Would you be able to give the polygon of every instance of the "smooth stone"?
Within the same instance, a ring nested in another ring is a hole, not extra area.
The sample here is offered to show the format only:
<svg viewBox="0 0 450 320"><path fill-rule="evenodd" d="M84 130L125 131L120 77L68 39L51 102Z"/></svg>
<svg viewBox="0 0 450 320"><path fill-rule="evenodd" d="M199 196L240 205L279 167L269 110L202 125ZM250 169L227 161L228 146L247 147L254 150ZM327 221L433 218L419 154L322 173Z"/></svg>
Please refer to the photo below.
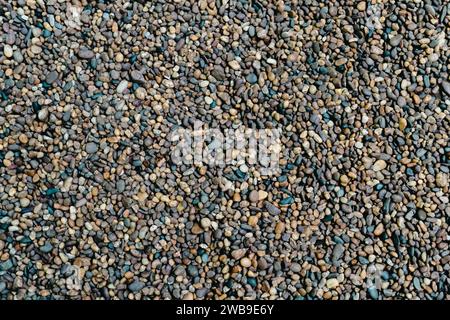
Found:
<svg viewBox="0 0 450 320"><path fill-rule="evenodd" d="M41 109L38 113L38 119L42 121L43 121L47 120L49 113L47 108L43 108L45 109Z"/></svg>
<svg viewBox="0 0 450 320"><path fill-rule="evenodd" d="M301 270L301 265L298 263L294 263L290 266L290 270L295 273L299 273Z"/></svg>
<svg viewBox="0 0 450 320"><path fill-rule="evenodd" d="M245 254L247 250L245 249L236 249L231 252L231 256L236 260L240 260Z"/></svg>
<svg viewBox="0 0 450 320"><path fill-rule="evenodd" d="M193 277L199 276L198 275L198 268L192 264L187 267L188 274Z"/></svg>
<svg viewBox="0 0 450 320"><path fill-rule="evenodd" d="M246 257L245 257L241 259L240 262L241 266L245 268L249 268L252 264L250 259Z"/></svg>
<svg viewBox="0 0 450 320"><path fill-rule="evenodd" d="M442 83L442 87L445 93L450 96L450 83L446 81L443 81Z"/></svg>
<svg viewBox="0 0 450 320"><path fill-rule="evenodd" d="M140 100L144 100L146 96L146 92L145 88L141 87L140 87L136 89L134 93L137 99L138 98Z"/></svg>
<svg viewBox="0 0 450 320"><path fill-rule="evenodd" d="M95 55L93 51L85 47L81 47L78 53L78 56L83 59L92 59Z"/></svg>
<svg viewBox="0 0 450 320"><path fill-rule="evenodd" d="M52 251L53 247L50 243L46 243L46 244L40 247L40 250L45 253L48 253Z"/></svg>
<svg viewBox="0 0 450 320"><path fill-rule="evenodd" d="M208 292L209 291L208 288L201 288L196 290L196 294L197 298L203 298Z"/></svg>
<svg viewBox="0 0 450 320"><path fill-rule="evenodd" d="M380 236L384 231L384 225L381 223L379 223L375 229L374 231L374 235L376 236Z"/></svg>
<svg viewBox="0 0 450 320"><path fill-rule="evenodd" d="M211 220L208 218L206 217L201 219L200 224L203 227L201 228L208 229L211 225Z"/></svg>
<svg viewBox="0 0 450 320"><path fill-rule="evenodd" d="M249 200L254 203L259 201L259 195L257 190L252 190L249 195Z"/></svg>
<svg viewBox="0 0 450 320"><path fill-rule="evenodd" d="M11 260L9 258L8 260L1 262L0 263L0 271L7 271L13 267L13 264Z"/></svg>
<svg viewBox="0 0 450 320"><path fill-rule="evenodd" d="M368 292L370 297L375 300L377 300L379 296L378 291L376 288L377 287L370 287L369 289L368 287Z"/></svg>
<svg viewBox="0 0 450 320"><path fill-rule="evenodd" d="M436 176L436 185L439 187L444 188L448 186L449 184L448 179L448 175L440 172Z"/></svg>
<svg viewBox="0 0 450 320"><path fill-rule="evenodd" d="M284 232L285 228L285 224L282 222L277 222L276 226L275 227L275 234L282 234Z"/></svg>
<svg viewBox="0 0 450 320"><path fill-rule="evenodd" d="M128 81L126 80L122 80L117 87L117 93L121 94L127 89L128 85Z"/></svg>
<svg viewBox="0 0 450 320"><path fill-rule="evenodd" d="M427 218L427 214L425 210L421 209L418 209L416 213L417 213L417 217L421 220L425 220Z"/></svg>
<svg viewBox="0 0 450 320"><path fill-rule="evenodd" d="M332 254L332 260L333 264L337 266L340 264L339 261L341 258L344 252L344 246L341 244L339 243L334 246Z"/></svg>
<svg viewBox="0 0 450 320"><path fill-rule="evenodd" d="M46 78L46 82L50 84L51 84L57 80L58 78L58 73L55 71L51 71L51 72L47 74Z"/></svg>
<svg viewBox="0 0 450 320"><path fill-rule="evenodd" d="M136 70L132 70L130 74L132 80L138 83L144 83L145 81L145 79L143 75L140 71Z"/></svg>
<svg viewBox="0 0 450 320"><path fill-rule="evenodd" d="M387 163L383 160L382 159L378 160L373 164L372 169L373 171L377 172L383 170L387 167Z"/></svg>
<svg viewBox="0 0 450 320"><path fill-rule="evenodd" d="M128 289L133 292L136 292L142 290L145 286L145 284L141 282L136 280L137 281L135 281L128 285Z"/></svg>
<svg viewBox="0 0 450 320"><path fill-rule="evenodd" d="M277 215L281 213L281 210L279 208L267 201L265 202L265 206L268 212L273 215Z"/></svg>
<svg viewBox="0 0 450 320"><path fill-rule="evenodd" d="M87 153L92 154L98 151L98 145L94 142L90 142L86 144L86 149L85 149Z"/></svg>
<svg viewBox="0 0 450 320"><path fill-rule="evenodd" d="M246 76L247 83L248 81L251 84L253 84L257 82L258 80L257 76L253 73L250 73L250 74Z"/></svg>
<svg viewBox="0 0 450 320"><path fill-rule="evenodd" d="M5 57L10 58L13 56L13 50L11 46L7 44L4 47L4 53Z"/></svg>
<svg viewBox="0 0 450 320"><path fill-rule="evenodd" d="M329 278L331 279L327 279L326 284L327 288L329 289L333 289L338 287L339 285L339 281L335 278Z"/></svg>
<svg viewBox="0 0 450 320"><path fill-rule="evenodd" d="M116 184L116 188L118 192L118 193L122 193L125 189L125 181L121 179L119 180L118 180Z"/></svg>
<svg viewBox="0 0 450 320"><path fill-rule="evenodd" d="M229 66L234 70L238 70L240 69L240 65L238 61L234 60L232 60L228 62Z"/></svg>
<svg viewBox="0 0 450 320"><path fill-rule="evenodd" d="M21 52L17 50L18 51L14 51L13 56L14 60L18 63L22 63L24 59L22 54Z"/></svg>
<svg viewBox="0 0 450 320"><path fill-rule="evenodd" d="M399 121L399 128L402 132L407 126L407 120L404 118L400 118Z"/></svg>
<svg viewBox="0 0 450 320"><path fill-rule="evenodd" d="M396 35L390 39L390 42L389 40L390 45L394 47L398 46L403 38L404 37L400 34L398 34Z"/></svg>

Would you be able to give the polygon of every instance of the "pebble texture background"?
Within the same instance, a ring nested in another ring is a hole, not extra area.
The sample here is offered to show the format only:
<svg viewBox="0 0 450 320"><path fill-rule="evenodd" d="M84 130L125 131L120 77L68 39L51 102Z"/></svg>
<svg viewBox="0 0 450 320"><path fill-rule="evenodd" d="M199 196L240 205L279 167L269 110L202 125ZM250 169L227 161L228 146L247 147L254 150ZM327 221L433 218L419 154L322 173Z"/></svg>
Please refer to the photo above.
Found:
<svg viewBox="0 0 450 320"><path fill-rule="evenodd" d="M447 0L401 1L387 0L355 1L195 0L122 1L0 0L0 299L446 299L450 298L449 204L450 6ZM246 165L226 167L222 176L211 166L175 166L170 159L171 144L166 135L176 127L190 128L196 118L215 128L244 127L282 129L281 174L264 178Z"/></svg>

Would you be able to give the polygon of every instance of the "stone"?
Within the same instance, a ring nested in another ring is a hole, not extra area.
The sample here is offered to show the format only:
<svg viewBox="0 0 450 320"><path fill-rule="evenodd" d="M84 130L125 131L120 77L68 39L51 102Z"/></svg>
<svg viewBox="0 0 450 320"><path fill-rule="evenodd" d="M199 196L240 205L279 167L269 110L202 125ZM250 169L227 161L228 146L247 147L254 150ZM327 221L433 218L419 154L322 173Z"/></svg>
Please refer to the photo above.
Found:
<svg viewBox="0 0 450 320"><path fill-rule="evenodd" d="M401 42L403 38L404 37L400 34L396 34L398 35L393 36L390 40L389 42L391 46L395 47L399 45Z"/></svg>
<svg viewBox="0 0 450 320"><path fill-rule="evenodd" d="M246 257L245 257L241 259L240 262L241 266L245 268L249 268L252 264L250 259Z"/></svg>
<svg viewBox="0 0 450 320"><path fill-rule="evenodd" d="M229 66L234 70L239 70L240 68L239 62L236 61L236 60L232 60L228 62Z"/></svg>
<svg viewBox="0 0 450 320"><path fill-rule="evenodd" d="M380 236L384 231L384 225L381 223L377 225L374 231L374 235L376 236Z"/></svg>
<svg viewBox="0 0 450 320"><path fill-rule="evenodd" d="M208 229L211 225L211 220L209 218L205 217L206 218L202 218L201 221L201 225L203 229Z"/></svg>
<svg viewBox="0 0 450 320"><path fill-rule="evenodd" d="M334 289L338 287L339 285L339 281L335 278L329 278L331 279L327 279L326 283L326 287L329 289Z"/></svg>
<svg viewBox="0 0 450 320"><path fill-rule="evenodd" d="M78 56L83 59L90 59L94 58L95 55L93 51L85 47L81 47L78 53Z"/></svg>
<svg viewBox="0 0 450 320"><path fill-rule="evenodd" d="M58 78L58 73L55 71L51 71L51 72L47 74L46 78L46 82L50 84L51 84L57 80Z"/></svg>
<svg viewBox="0 0 450 320"><path fill-rule="evenodd" d="M124 80L122 80L117 87L117 93L121 94L125 92L124 91L128 88L128 81Z"/></svg>
<svg viewBox="0 0 450 320"><path fill-rule="evenodd" d="M278 215L282 212L281 211L279 208L267 201L265 203L265 207L270 214L274 215Z"/></svg>
<svg viewBox="0 0 450 320"><path fill-rule="evenodd" d="M48 253L52 251L53 247L50 243L46 243L46 244L40 247L40 250L45 253Z"/></svg>
<svg viewBox="0 0 450 320"><path fill-rule="evenodd" d="M231 252L231 256L236 260L239 260L244 257L244 256L246 252L246 250L244 249L236 249Z"/></svg>
<svg viewBox="0 0 450 320"><path fill-rule="evenodd" d="M436 176L436 185L439 187L444 188L448 187L449 184L448 179L448 175L445 174L440 172Z"/></svg>
<svg viewBox="0 0 450 320"><path fill-rule="evenodd" d="M248 81L251 84L253 84L257 82L258 80L257 76L253 73L250 73L250 74L246 76L247 83Z"/></svg>
<svg viewBox="0 0 450 320"><path fill-rule="evenodd" d="M280 234L284 232L285 228L285 224L282 222L277 222L276 226L275 227L275 234Z"/></svg>
<svg viewBox="0 0 450 320"><path fill-rule="evenodd" d="M10 58L12 57L14 52L13 51L12 47L10 45L6 44L3 49L4 55L6 58Z"/></svg>
<svg viewBox="0 0 450 320"><path fill-rule="evenodd" d="M446 81L443 81L442 84L442 88L445 93L449 96L450 96L450 82Z"/></svg>
<svg viewBox="0 0 450 320"><path fill-rule="evenodd" d="M135 82L142 84L145 82L145 79L143 75L140 71L136 70L132 70L130 74L132 80Z"/></svg>
<svg viewBox="0 0 450 320"><path fill-rule="evenodd" d="M94 142L90 142L86 144L86 148L85 149L88 154L93 154L97 152L98 150L98 145Z"/></svg>
<svg viewBox="0 0 450 320"><path fill-rule="evenodd" d="M137 280L128 285L128 289L133 292L137 292L142 290L145 286L145 284Z"/></svg>
<svg viewBox="0 0 450 320"><path fill-rule="evenodd" d="M402 131L404 131L407 126L407 120L404 118L400 118L399 123L399 129Z"/></svg>
<svg viewBox="0 0 450 320"><path fill-rule="evenodd" d="M259 200L259 195L257 190L252 190L249 195L249 200L252 202L258 202Z"/></svg>
<svg viewBox="0 0 450 320"><path fill-rule="evenodd" d="M375 161L375 162L372 167L372 170L376 172L384 170L387 166L387 163L383 160L382 159Z"/></svg>

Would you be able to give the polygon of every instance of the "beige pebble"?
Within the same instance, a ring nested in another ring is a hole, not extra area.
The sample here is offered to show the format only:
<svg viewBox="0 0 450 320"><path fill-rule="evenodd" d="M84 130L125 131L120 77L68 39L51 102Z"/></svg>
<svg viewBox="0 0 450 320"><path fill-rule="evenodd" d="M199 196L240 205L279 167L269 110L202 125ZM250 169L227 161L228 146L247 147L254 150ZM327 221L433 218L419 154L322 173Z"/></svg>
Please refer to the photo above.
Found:
<svg viewBox="0 0 450 320"><path fill-rule="evenodd" d="M115 58L116 62L120 63L123 62L124 58L123 54L119 52L119 53L116 54Z"/></svg>
<svg viewBox="0 0 450 320"><path fill-rule="evenodd" d="M41 47L36 45L32 45L31 48L31 52L34 54L40 54L42 52L42 48Z"/></svg>
<svg viewBox="0 0 450 320"><path fill-rule="evenodd" d="M259 190L258 193L259 201L263 200L267 198L268 194L267 192L263 190Z"/></svg>
<svg viewBox="0 0 450 320"><path fill-rule="evenodd" d="M362 1L357 4L357 9L360 11L365 11L366 9L366 2L364 1Z"/></svg>
<svg viewBox="0 0 450 320"><path fill-rule="evenodd" d="M11 46L7 44L4 47L4 54L7 58L11 58L13 55L13 50Z"/></svg>
<svg viewBox="0 0 450 320"><path fill-rule="evenodd" d="M140 87L136 89L134 95L135 93L136 98L138 98L140 100L144 100L146 96L146 90L144 88Z"/></svg>
<svg viewBox="0 0 450 320"><path fill-rule="evenodd" d="M380 159L381 160L378 160L374 163L372 167L373 171L377 172L382 170L386 168L387 166L386 162L385 161Z"/></svg>
<svg viewBox="0 0 450 320"><path fill-rule="evenodd" d="M339 285L339 281L335 278L331 278L326 281L326 285L328 289L334 289L338 287Z"/></svg>
<svg viewBox="0 0 450 320"><path fill-rule="evenodd" d="M27 135L23 134L22 133L19 137L19 141L24 144L28 143L28 139Z"/></svg>
<svg viewBox="0 0 450 320"><path fill-rule="evenodd" d="M446 174L442 173L438 173L436 176L436 182L437 186L444 188L448 186L448 176Z"/></svg>
<svg viewBox="0 0 450 320"><path fill-rule="evenodd" d="M285 229L285 225L284 223L280 221L279 223L278 221L275 227L275 234L279 234L283 233Z"/></svg>
<svg viewBox="0 0 450 320"><path fill-rule="evenodd" d="M240 262L241 266L247 268L249 268L251 265L252 264L250 259L246 257L245 257L241 259Z"/></svg>
<svg viewBox="0 0 450 320"><path fill-rule="evenodd" d="M200 223L202 227L202 228L207 229L211 226L211 220L209 218L205 217L206 218L202 218L200 222Z"/></svg>
<svg viewBox="0 0 450 320"><path fill-rule="evenodd" d="M250 216L248 220L248 224L253 227L255 227L257 225L258 221L258 217L256 216Z"/></svg>
<svg viewBox="0 0 450 320"><path fill-rule="evenodd" d="M196 225L195 223L191 230L192 233L197 235L203 233L203 229L196 223Z"/></svg>
<svg viewBox="0 0 450 320"><path fill-rule="evenodd" d="M340 181L343 186L346 186L348 184L349 180L348 176L344 174L345 175L341 175L340 177Z"/></svg>
<svg viewBox="0 0 450 320"><path fill-rule="evenodd" d="M404 118L400 118L399 121L399 128L402 132L407 126L407 120Z"/></svg>
<svg viewBox="0 0 450 320"><path fill-rule="evenodd" d="M380 236L384 231L384 227L382 223L379 223L376 227L374 231L374 235L376 236Z"/></svg>
<svg viewBox="0 0 450 320"><path fill-rule="evenodd" d="M240 68L239 62L235 60L232 60L228 62L229 66L234 70L239 70Z"/></svg>

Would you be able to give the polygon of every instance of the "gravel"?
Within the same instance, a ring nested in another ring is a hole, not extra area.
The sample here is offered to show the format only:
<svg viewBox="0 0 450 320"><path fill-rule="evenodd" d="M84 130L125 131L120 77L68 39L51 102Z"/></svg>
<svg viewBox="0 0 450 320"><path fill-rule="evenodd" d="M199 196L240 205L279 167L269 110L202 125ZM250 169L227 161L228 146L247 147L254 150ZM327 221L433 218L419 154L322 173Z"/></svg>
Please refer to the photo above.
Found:
<svg viewBox="0 0 450 320"><path fill-rule="evenodd" d="M67 299L243 299L372 300L397 299L444 300L450 298L449 255L450 94L449 47L450 6L448 1L239 1L96 1L86 2L13 0L0 3L2 37L0 52L0 300ZM279 171L268 175L247 160L236 160L223 166L207 163L176 164L172 156L177 147L172 135L178 128L193 130L195 120L222 132L235 128L279 129L280 141L267 146L272 152L280 148Z"/></svg>

